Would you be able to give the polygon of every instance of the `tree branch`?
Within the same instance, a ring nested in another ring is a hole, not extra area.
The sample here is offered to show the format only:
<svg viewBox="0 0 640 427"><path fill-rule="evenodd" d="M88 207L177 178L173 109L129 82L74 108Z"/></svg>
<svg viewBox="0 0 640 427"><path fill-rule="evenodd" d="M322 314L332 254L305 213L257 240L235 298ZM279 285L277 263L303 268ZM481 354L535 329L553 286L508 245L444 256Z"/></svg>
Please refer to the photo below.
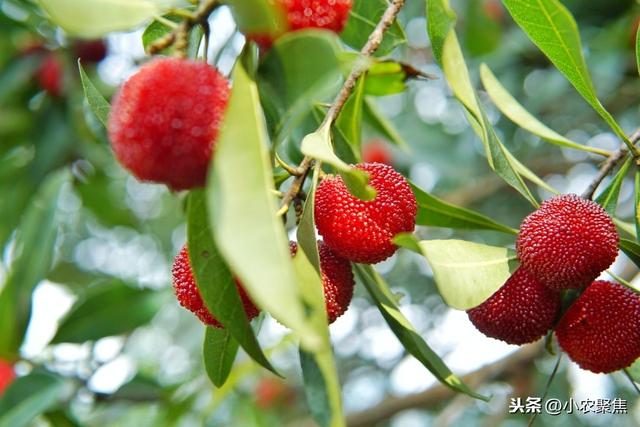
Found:
<svg viewBox="0 0 640 427"><path fill-rule="evenodd" d="M352 414L347 417L347 427L372 427L381 421L389 418L398 413L408 409L432 407L456 396L456 392L440 383L422 392L402 397L390 397L376 406L360 412ZM476 387L481 384L511 374L518 374L522 372L523 368L530 365L543 351L543 344L539 342L535 344L525 346L506 357L481 368L462 377L463 381L471 387Z"/></svg>
<svg viewBox="0 0 640 427"><path fill-rule="evenodd" d="M370 35L366 43L360 51L360 56L328 111L324 119L319 128L329 125L330 126L334 123L354 89L358 80L367 70L369 66L369 60L378 49L383 39L385 33L394 22L406 0L393 0L387 8L375 28ZM314 159L306 155L297 168L298 174L291 186L283 198L281 208L278 213L282 215L286 213L290 204L302 188L309 171L314 163Z"/></svg>
<svg viewBox="0 0 640 427"><path fill-rule="evenodd" d="M596 176L582 194L582 197L588 199L592 199L595 192L598 187L607 175L626 157L628 150L626 146L623 146L615 152L604 162ZM629 139L634 146L640 139L640 129L637 129Z"/></svg>

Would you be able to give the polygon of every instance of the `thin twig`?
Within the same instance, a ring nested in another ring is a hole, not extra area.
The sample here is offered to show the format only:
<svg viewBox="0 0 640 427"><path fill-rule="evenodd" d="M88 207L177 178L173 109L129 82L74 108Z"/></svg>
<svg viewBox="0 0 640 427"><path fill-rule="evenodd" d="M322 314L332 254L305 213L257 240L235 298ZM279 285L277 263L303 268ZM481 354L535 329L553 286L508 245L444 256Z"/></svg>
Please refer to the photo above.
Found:
<svg viewBox="0 0 640 427"><path fill-rule="evenodd" d="M588 199L592 198L597 188L608 174L626 157L628 150L626 146L622 146L607 159L602 165L598 173L583 193L581 197ZM629 139L631 143L635 145L640 139L640 129L637 129Z"/></svg>
<svg viewBox="0 0 640 427"><path fill-rule="evenodd" d="M158 53L172 45L175 45L176 51L180 56L186 56L186 49L188 41L188 33L197 25L205 23L210 15L219 5L219 0L203 0L192 15L186 15L184 20L175 28L171 32L155 41L147 48L147 52L152 55Z"/></svg>
<svg viewBox="0 0 640 427"><path fill-rule="evenodd" d="M541 398L541 402L544 402L548 394L551 385L558 371L562 358L563 353L559 352L557 359L552 372L549 377L546 384L544 392ZM528 423L527 427L532 427L535 420L538 414L537 412L534 412Z"/></svg>
<svg viewBox="0 0 640 427"><path fill-rule="evenodd" d="M358 80L367 70L369 66L369 60L379 47L383 39L385 33L393 23L397 17L406 0L393 0L389 5L378 23L360 52L360 56L328 111L319 127L330 126L334 123L354 89ZM293 183L284 196L281 207L277 214L282 215L288 211L288 205L294 200L298 193L302 188L309 171L314 163L314 159L306 155L297 168L299 175L295 178Z"/></svg>
<svg viewBox="0 0 640 427"><path fill-rule="evenodd" d="M623 371L626 377L627 377L638 394L640 394L640 389L638 386L638 385L630 373L628 369L629 368L624 368Z"/></svg>

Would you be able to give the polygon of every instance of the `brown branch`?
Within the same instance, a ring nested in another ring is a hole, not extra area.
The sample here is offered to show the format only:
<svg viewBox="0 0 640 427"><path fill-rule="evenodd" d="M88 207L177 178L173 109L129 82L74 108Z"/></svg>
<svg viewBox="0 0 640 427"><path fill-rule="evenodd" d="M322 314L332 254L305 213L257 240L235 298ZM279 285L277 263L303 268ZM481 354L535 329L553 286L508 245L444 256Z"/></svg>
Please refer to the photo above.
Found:
<svg viewBox="0 0 640 427"><path fill-rule="evenodd" d="M608 174L626 157L628 150L626 146L622 146L607 159L602 165L597 175L596 176L585 190L582 195L583 198L590 199L592 198L597 188ZM640 129L637 129L629 139L634 146L640 139Z"/></svg>
<svg viewBox="0 0 640 427"><path fill-rule="evenodd" d="M369 66L369 60L379 47L383 39L385 33L394 22L406 0L393 0L387 8L375 28L369 36L368 40L361 50L360 55L354 67L348 76L343 86L330 107L323 121L319 127L330 126L334 123L354 89L358 80L367 70ZM282 215L286 213L290 204L295 198L302 187L310 169L314 163L314 159L306 155L297 168L298 174L295 178L291 186L284 196L281 207L278 214Z"/></svg>
<svg viewBox="0 0 640 427"><path fill-rule="evenodd" d="M175 28L169 33L153 42L147 49L147 52L152 55L158 53L172 45L175 45L176 51L180 56L185 57L188 40L188 35L192 28L200 24L205 25L205 31L207 27L206 23L210 15L219 5L219 0L202 0L198 8L194 11L193 15L188 16Z"/></svg>
<svg viewBox="0 0 640 427"><path fill-rule="evenodd" d="M414 408L426 408L438 405L457 395L455 392L441 383L422 392L402 397L390 397L376 406L360 412L352 414L347 417L347 427L371 427L385 420L402 411ZM532 362L543 353L543 346L540 342L535 344L526 346L506 357L479 369L462 377L463 381L469 386L474 387L486 382L501 378L506 375L521 373L525 367L531 366Z"/></svg>

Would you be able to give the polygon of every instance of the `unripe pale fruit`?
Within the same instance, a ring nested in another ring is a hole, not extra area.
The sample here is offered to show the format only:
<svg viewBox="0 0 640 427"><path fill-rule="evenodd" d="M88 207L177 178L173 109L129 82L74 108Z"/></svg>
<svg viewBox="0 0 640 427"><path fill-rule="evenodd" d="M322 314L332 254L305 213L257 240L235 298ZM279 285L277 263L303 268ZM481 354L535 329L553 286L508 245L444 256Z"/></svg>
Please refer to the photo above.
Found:
<svg viewBox="0 0 640 427"><path fill-rule="evenodd" d="M374 264L392 256L398 248L391 241L395 235L402 232L412 232L415 227L417 205L415 197L406 179L390 166L378 163L366 163L355 166L370 175L370 184L377 192L375 199L370 201L363 201L350 194L341 176L330 177L323 180L318 187L315 198L315 214L316 226L326 245L340 256L353 262Z"/></svg>
<svg viewBox="0 0 640 427"><path fill-rule="evenodd" d="M189 256L186 244L174 260L172 271L174 291L179 302L183 307L192 312L205 324L217 328L223 327L213 316L207 308L197 287L190 264ZM248 320L255 318L259 313L260 310L255 306L239 282L235 280Z"/></svg>
<svg viewBox="0 0 640 427"><path fill-rule="evenodd" d="M4 393L5 389L14 381L15 377L15 373L13 367L13 365L8 362L4 360L0 359L0 397Z"/></svg>
<svg viewBox="0 0 640 427"><path fill-rule="evenodd" d="M633 291L617 283L606 281L594 281L569 308L558 323L555 331L559 344L572 360L582 368L597 373L609 373L629 366L640 357L640 296Z"/></svg>
<svg viewBox="0 0 640 427"><path fill-rule="evenodd" d="M618 235L614 223L605 210L596 203L573 194L557 196L543 203L540 208L525 218L521 226L516 245L518 256L523 266L545 285L553 289L582 288L590 283L603 271L613 263L618 253Z"/></svg>
<svg viewBox="0 0 640 427"><path fill-rule="evenodd" d="M204 185L212 155L228 101L230 89L228 80L221 75L217 69L201 61L167 58L155 60L145 65L123 85L114 102L109 118L108 133L116 157L122 165L140 180L165 184L173 190L184 190Z"/></svg>
<svg viewBox="0 0 640 427"><path fill-rule="evenodd" d="M354 288L355 284L350 262L334 253L328 246L319 240L318 247L324 294L329 324L333 323L336 319L346 312L353 296ZM297 252L297 244L294 242L290 242L290 249L293 257Z"/></svg>
<svg viewBox="0 0 640 427"><path fill-rule="evenodd" d="M520 266L497 292L480 305L467 311L469 318L479 331L488 336L512 344L523 344L535 341L543 336L551 329L561 307L561 296L560 292L552 290L543 285L524 269Z"/></svg>
<svg viewBox="0 0 640 427"><path fill-rule="evenodd" d="M63 89L64 69L63 65L58 57L54 54L50 52L45 58L38 70L38 81L41 88L50 95L54 97L61 97Z"/></svg>

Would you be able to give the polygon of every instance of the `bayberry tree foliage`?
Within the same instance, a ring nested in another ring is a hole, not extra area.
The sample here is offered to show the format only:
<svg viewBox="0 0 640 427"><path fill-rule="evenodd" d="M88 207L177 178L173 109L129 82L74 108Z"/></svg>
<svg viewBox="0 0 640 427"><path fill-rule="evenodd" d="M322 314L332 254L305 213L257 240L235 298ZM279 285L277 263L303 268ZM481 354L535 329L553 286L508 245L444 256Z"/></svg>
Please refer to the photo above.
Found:
<svg viewBox="0 0 640 427"><path fill-rule="evenodd" d="M476 0L472 1L336 0L0 0L0 281L0 426L259 426L558 425L636 425L640 374L640 299L636 278L640 264L640 150L638 5L630 0ZM556 417L529 408L509 412L509 400L536 398L564 401L565 410ZM627 413L612 414L613 406L573 406L597 398L624 399ZM601 385L582 389L585 378Z"/></svg>

